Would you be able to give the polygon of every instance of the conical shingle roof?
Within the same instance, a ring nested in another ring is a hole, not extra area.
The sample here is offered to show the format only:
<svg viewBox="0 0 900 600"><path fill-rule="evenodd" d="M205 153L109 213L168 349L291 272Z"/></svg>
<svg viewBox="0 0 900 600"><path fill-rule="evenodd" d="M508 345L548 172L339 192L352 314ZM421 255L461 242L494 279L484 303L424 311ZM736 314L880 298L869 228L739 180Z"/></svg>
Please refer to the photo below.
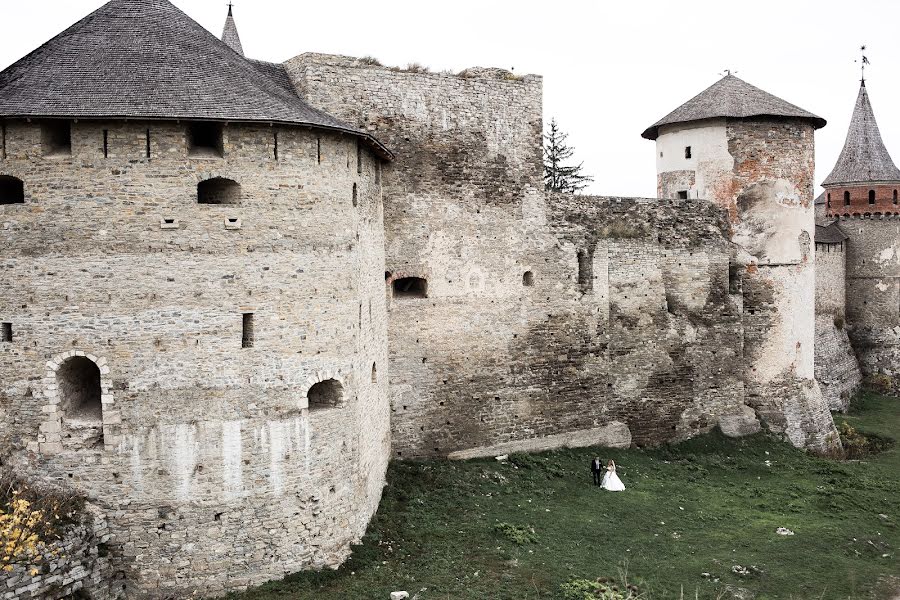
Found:
<svg viewBox="0 0 900 600"><path fill-rule="evenodd" d="M865 86L864 81L860 88L849 128L843 149L833 170L825 180L822 185L832 185L854 183L892 182L900 181L900 172L890 156L883 142Z"/></svg>
<svg viewBox="0 0 900 600"><path fill-rule="evenodd" d="M745 118L763 116L789 117L809 120L817 128L825 127L826 121L819 117L747 83L734 75L729 74L645 130L641 136L654 141L659 136L659 127L668 124L683 123L713 118Z"/></svg>
<svg viewBox="0 0 900 600"><path fill-rule="evenodd" d="M232 7L229 3L228 13L222 35L222 41L236 52L242 56L245 56L235 22L233 16Z"/></svg>
<svg viewBox="0 0 900 600"><path fill-rule="evenodd" d="M166 0L113 0L0 73L0 117L179 119L298 124L345 132L362 138L385 158L392 155L376 138L306 104L284 81L287 77L282 66L248 61Z"/></svg>

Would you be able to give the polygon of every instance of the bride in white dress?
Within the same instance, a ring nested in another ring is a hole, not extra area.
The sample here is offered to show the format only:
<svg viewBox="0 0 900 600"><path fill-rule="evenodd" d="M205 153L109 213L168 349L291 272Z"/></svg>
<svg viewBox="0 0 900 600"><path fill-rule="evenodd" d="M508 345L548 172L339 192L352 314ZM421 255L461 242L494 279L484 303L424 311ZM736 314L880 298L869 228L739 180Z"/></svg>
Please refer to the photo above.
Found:
<svg viewBox="0 0 900 600"><path fill-rule="evenodd" d="M603 477L601 484L601 487L609 491L624 491L626 488L616 473L616 469L614 461L610 460L606 468L606 472Z"/></svg>

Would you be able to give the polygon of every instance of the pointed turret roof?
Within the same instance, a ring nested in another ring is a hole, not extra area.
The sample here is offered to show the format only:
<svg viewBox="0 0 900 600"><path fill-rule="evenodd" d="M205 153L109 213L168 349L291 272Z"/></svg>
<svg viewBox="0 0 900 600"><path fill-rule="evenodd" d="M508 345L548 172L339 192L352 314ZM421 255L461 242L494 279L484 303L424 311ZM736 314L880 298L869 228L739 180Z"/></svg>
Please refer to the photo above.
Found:
<svg viewBox="0 0 900 600"><path fill-rule="evenodd" d="M167 0L112 0L0 73L0 117L173 119L296 124L345 132L362 138L382 156L389 159L392 155L375 137L308 105L293 90L283 66L246 60Z"/></svg>
<svg viewBox="0 0 900 600"><path fill-rule="evenodd" d="M245 56L235 22L233 16L232 7L229 3L228 12L221 40L236 52L242 56Z"/></svg>
<svg viewBox="0 0 900 600"><path fill-rule="evenodd" d="M825 180L822 185L832 185L854 183L892 182L900 181L900 172L890 156L883 142L868 95L864 80L860 88L849 128L843 149L833 170Z"/></svg>
<svg viewBox="0 0 900 600"><path fill-rule="evenodd" d="M745 118L763 116L791 117L810 121L816 129L826 126L825 120L754 86L731 74L729 74L645 130L641 136L654 141L659 136L659 127L670 124L683 123L713 118Z"/></svg>

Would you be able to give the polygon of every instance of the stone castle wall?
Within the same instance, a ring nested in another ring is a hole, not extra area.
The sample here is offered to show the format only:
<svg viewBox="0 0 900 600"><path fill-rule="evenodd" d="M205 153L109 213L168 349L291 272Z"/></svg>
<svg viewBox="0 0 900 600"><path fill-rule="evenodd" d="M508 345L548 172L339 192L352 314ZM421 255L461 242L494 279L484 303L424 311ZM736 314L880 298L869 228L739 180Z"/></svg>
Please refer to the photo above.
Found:
<svg viewBox="0 0 900 600"><path fill-rule="evenodd" d="M900 272L900 219L894 216L840 218L840 227L849 237L847 244L847 317L850 337L864 375L879 379L878 384L888 386L895 391L900 391Z"/></svg>
<svg viewBox="0 0 900 600"><path fill-rule="evenodd" d="M0 161L0 172L25 182L25 204L0 205L0 321L12 324L12 340L0 344L0 442L41 454L37 477L70 482L109 518L110 550L127 583L145 597L216 593L271 579L299 569L340 565L377 506L390 451L385 298L383 291L383 210L379 162L353 138L295 128L229 125L224 131L224 158L189 158L184 123L73 123L71 156L43 156L39 123L6 122L6 158ZM92 362L99 370L103 422L77 418L64 407L72 385L58 375L74 358ZM240 204L198 205L198 182L213 177L229 178L242 185ZM307 393L314 383L334 379L343 391L340 407L308 406ZM253 345L242 348L242 319L253 312Z"/></svg>
<svg viewBox="0 0 900 600"><path fill-rule="evenodd" d="M845 289L846 257L847 243L830 244L816 243L815 342L815 376L829 409L844 411L848 409L850 400L861 385L861 373L848 336L845 314L846 296Z"/></svg>
<svg viewBox="0 0 900 600"><path fill-rule="evenodd" d="M373 132L396 152L397 159L385 172L385 216L388 284L411 275L428 280L427 298L391 298L389 308L394 457L441 456L462 457L567 444L654 444L687 437L715 426L720 415L742 413L739 310L729 289L730 252L720 212L701 204L667 204L631 199L546 197L541 188L541 84L536 76L515 77L500 70L470 70L461 75L400 72L342 57L303 55L286 63L299 92L314 105Z"/></svg>

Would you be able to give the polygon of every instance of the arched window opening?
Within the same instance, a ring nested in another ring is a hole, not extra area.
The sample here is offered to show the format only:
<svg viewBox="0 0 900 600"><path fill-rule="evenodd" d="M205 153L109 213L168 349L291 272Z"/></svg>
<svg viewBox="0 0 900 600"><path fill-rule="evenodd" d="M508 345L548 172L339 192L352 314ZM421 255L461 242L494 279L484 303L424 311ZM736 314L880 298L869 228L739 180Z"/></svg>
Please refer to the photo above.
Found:
<svg viewBox="0 0 900 600"><path fill-rule="evenodd" d="M829 192L827 195L827 207L831 208L831 197Z"/></svg>
<svg viewBox="0 0 900 600"><path fill-rule="evenodd" d="M24 185L23 181L11 176L0 176L0 205L16 204L20 204L24 203Z"/></svg>
<svg viewBox="0 0 900 600"><path fill-rule="evenodd" d="M340 407L343 403L343 388L340 382L334 379L328 379L312 386L307 393L308 407L310 411L327 408Z"/></svg>
<svg viewBox="0 0 900 600"><path fill-rule="evenodd" d="M844 191L844 205L846 206L850 206L850 192L848 191Z"/></svg>
<svg viewBox="0 0 900 600"><path fill-rule="evenodd" d="M578 282L584 292L589 291L593 289L593 257L592 253L585 251L579 251L577 255L578 261Z"/></svg>
<svg viewBox="0 0 900 600"><path fill-rule="evenodd" d="M57 384L61 402L61 408L66 418L73 421L93 423L102 423L101 384L101 374L97 365L88 358L81 356L73 356L62 363L56 374Z"/></svg>
<svg viewBox="0 0 900 600"><path fill-rule="evenodd" d="M394 280L392 287L393 291L393 297L398 298L427 298L427 280L417 277L407 277Z"/></svg>
<svg viewBox="0 0 900 600"><path fill-rule="evenodd" d="M41 139L43 154L50 157L57 156L68 156L72 154L71 135L71 125L69 121L49 121L41 125Z"/></svg>
<svg viewBox="0 0 900 600"><path fill-rule="evenodd" d="M199 122L188 124L187 134L188 154L192 157L199 157L220 158L224 156L223 127L221 123Z"/></svg>
<svg viewBox="0 0 900 600"><path fill-rule="evenodd" d="M198 184L198 192L197 201L201 204L226 205L234 205L239 204L241 197L241 186L233 180L218 177L203 181Z"/></svg>
<svg viewBox="0 0 900 600"><path fill-rule="evenodd" d="M527 287L532 287L534 284L534 275L532 271L526 271L523 275L523 285Z"/></svg>
<svg viewBox="0 0 900 600"><path fill-rule="evenodd" d="M377 377L377 367L376 363L372 363L371 376L371 382L373 383L377 383L378 378Z"/></svg>
<svg viewBox="0 0 900 600"><path fill-rule="evenodd" d="M893 190L893 197L892 195L893 204L896 205L898 204L898 190L894 189L896 190Z"/></svg>
<svg viewBox="0 0 900 600"><path fill-rule="evenodd" d="M876 195L875 190L869 190L868 195L868 203L871 205L875 204L876 200Z"/></svg>

